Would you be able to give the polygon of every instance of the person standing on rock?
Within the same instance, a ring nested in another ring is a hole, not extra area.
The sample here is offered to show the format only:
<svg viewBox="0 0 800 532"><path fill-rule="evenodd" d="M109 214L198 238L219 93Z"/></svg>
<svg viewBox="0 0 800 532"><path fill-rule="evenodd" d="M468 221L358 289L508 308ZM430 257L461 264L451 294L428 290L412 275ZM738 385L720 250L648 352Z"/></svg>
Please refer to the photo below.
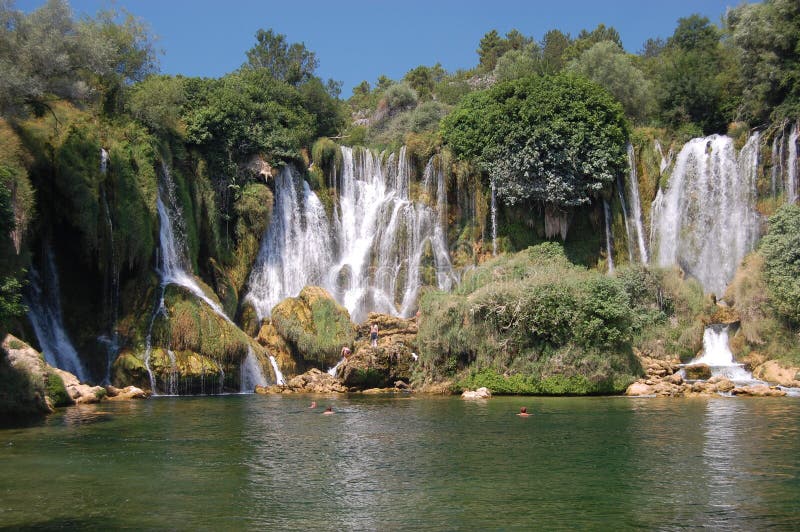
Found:
<svg viewBox="0 0 800 532"><path fill-rule="evenodd" d="M373 348L377 347L378 332L379 330L377 323L373 323L370 329L370 335L371 345Z"/></svg>
<svg viewBox="0 0 800 532"><path fill-rule="evenodd" d="M349 347L344 345L341 351L341 356L344 360L345 359L351 354L351 351Z"/></svg>

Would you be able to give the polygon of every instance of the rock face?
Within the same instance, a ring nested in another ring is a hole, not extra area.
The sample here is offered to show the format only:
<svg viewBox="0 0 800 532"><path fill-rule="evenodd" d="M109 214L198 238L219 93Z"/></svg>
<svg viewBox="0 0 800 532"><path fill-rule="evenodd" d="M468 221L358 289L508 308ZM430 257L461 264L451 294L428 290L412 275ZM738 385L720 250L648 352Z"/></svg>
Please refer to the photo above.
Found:
<svg viewBox="0 0 800 532"><path fill-rule="evenodd" d="M783 365L776 361L772 360L764 363L756 367L753 372L754 377L758 379L770 382L774 382L780 385L790 387L800 387L800 368Z"/></svg>
<svg viewBox="0 0 800 532"><path fill-rule="evenodd" d="M711 369L708 365L704 364L697 364L688 366L684 368L687 380L707 380L711 378L712 374Z"/></svg>
<svg viewBox="0 0 800 532"><path fill-rule="evenodd" d="M337 374L348 388L359 389L395 387L398 381L406 383L410 381L416 360L412 355L416 350L417 323L415 319L405 319L382 314L370 313L368 319L358 327L358 338L354 351L339 367ZM379 329L377 347L372 347L369 338L371 324L377 324Z"/></svg>
<svg viewBox="0 0 800 532"><path fill-rule="evenodd" d="M462 399L486 399L491 398L491 392L485 387L481 387L474 391L464 391L461 396Z"/></svg>
<svg viewBox="0 0 800 532"><path fill-rule="evenodd" d="M290 349L299 371L312 367L331 367L339 361L342 346L351 346L355 339L355 332L347 309L338 304L328 292L322 288L313 286L306 286L296 298L287 298L274 307L271 312L271 321L276 331Z"/></svg>
<svg viewBox="0 0 800 532"><path fill-rule="evenodd" d="M257 386L255 392L261 394L298 393L344 393L348 391L346 387L336 378L318 369L312 369L305 373L294 377L289 380L286 385Z"/></svg>
<svg viewBox="0 0 800 532"><path fill-rule="evenodd" d="M258 332L256 341L268 351L276 360L284 375L290 376L298 374L297 364L292 354L291 348L287 342L280 336L272 323L265 320Z"/></svg>

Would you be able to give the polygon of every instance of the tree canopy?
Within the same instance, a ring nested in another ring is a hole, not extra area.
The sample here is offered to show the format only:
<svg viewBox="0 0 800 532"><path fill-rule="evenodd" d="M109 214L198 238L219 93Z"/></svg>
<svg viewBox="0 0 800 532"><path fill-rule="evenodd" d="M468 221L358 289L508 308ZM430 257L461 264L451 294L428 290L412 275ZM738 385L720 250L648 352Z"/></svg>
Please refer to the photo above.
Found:
<svg viewBox="0 0 800 532"><path fill-rule="evenodd" d="M586 79L572 75L562 74L555 76L529 77L496 85L490 89L469 95L442 123L442 133L444 140L458 156L476 160L495 183L499 197L509 204L525 201L538 201L562 207L576 206L590 202L625 169L628 128L621 106L602 88Z"/></svg>

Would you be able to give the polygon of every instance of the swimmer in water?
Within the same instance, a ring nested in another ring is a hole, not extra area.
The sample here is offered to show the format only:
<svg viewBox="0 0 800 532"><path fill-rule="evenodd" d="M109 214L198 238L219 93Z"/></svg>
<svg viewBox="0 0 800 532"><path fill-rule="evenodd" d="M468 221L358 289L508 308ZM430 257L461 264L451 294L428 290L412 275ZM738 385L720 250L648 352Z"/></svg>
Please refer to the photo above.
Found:
<svg viewBox="0 0 800 532"><path fill-rule="evenodd" d="M328 406L324 412L322 413L325 415L329 415L334 414L334 412L332 408L332 406Z"/></svg>
<svg viewBox="0 0 800 532"><path fill-rule="evenodd" d="M526 407L522 407L521 406L520 411L517 415L517 416L522 417L529 417L531 414L528 413Z"/></svg>
<svg viewBox="0 0 800 532"><path fill-rule="evenodd" d="M312 401L309 407L307 408L313 409L317 407L317 405L316 401Z"/></svg>

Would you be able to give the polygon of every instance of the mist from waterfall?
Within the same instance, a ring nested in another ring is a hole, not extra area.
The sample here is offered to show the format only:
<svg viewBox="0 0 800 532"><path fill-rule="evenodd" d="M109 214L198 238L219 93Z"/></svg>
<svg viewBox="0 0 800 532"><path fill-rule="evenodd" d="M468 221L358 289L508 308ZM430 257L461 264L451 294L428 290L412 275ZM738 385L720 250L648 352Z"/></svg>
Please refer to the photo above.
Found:
<svg viewBox="0 0 800 532"><path fill-rule="evenodd" d="M371 311L407 317L415 310L426 264L435 270L435 284L442 289L450 289L455 280L446 241L446 185L438 156L429 162L420 181L419 194L428 198L428 202L411 200L411 169L405 147L396 154L377 154L367 150L341 147L343 165L335 182L339 200L329 217L317 196L295 170L286 166L275 180L275 204L271 223L262 241L258 259L249 279L248 301L252 303L260 320L269 315L273 306L285 298L296 296L305 285L318 285L329 291L337 301L348 309L354 322L363 321Z"/></svg>
<svg viewBox="0 0 800 532"><path fill-rule="evenodd" d="M657 265L664 267L678 265L701 282L705 290L721 296L743 257L754 248L759 236L760 219L756 209L756 184L760 135L756 132L750 138L737 156L731 138L717 135L689 140L678 155L667 189L659 192L653 204L651 243Z"/></svg>

